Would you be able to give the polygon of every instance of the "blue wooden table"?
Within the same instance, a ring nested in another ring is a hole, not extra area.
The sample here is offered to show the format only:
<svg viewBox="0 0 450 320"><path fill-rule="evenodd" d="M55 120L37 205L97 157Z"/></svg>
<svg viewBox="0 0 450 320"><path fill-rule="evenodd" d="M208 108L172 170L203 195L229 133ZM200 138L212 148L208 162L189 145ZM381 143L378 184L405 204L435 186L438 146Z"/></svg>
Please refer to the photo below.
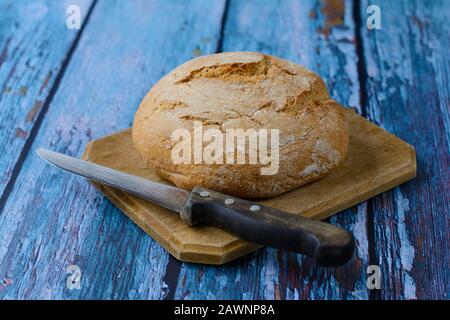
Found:
<svg viewBox="0 0 450 320"><path fill-rule="evenodd" d="M450 3L445 0L362 1L340 0L228 0L96 0L0 0L0 299L362 299L448 299L450 291L449 255L450 65ZM360 114L416 147L418 170L416 179L337 215L330 221L354 232L358 246L355 260L341 269L318 268L301 256L270 249L263 249L224 266L217 267L179 262L129 220L85 180L61 172L43 163L34 152L38 146L80 157L88 141L130 127L139 102L154 83L176 66L196 56L218 52L242 50L269 53L304 65L320 74L326 81L332 96L343 104L355 108ZM379 265L381 272L381 290L369 290L366 285L368 265ZM366 25L368 4L379 5L382 29L369 29ZM69 29L67 7L74 4L80 8L81 28ZM69 285L74 278L80 289Z"/></svg>

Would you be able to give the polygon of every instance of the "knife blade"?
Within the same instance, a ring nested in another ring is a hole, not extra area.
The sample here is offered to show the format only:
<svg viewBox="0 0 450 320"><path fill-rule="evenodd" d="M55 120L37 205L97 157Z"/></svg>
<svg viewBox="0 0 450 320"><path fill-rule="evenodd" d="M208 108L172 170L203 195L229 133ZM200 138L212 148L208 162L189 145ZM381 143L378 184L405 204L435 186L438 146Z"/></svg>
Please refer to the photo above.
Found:
<svg viewBox="0 0 450 320"><path fill-rule="evenodd" d="M282 211L246 200L237 198L197 186L191 192L172 186L156 182L90 162L45 149L40 148L36 151L45 161L61 169L139 196L174 212L178 212L185 223L192 226L201 225L208 225L217 227L225 230L249 241L276 248L301 253L310 257L318 264L324 266L339 266L344 264L352 258L355 250L355 241L353 236L344 230L328 223L318 221Z"/></svg>
<svg viewBox="0 0 450 320"><path fill-rule="evenodd" d="M84 177L134 194L151 201L163 207L176 212L180 212L189 197L189 192L185 190L164 184L154 182L150 180L106 167L90 162L45 149L39 148L37 151L38 155L50 164L59 168Z"/></svg>

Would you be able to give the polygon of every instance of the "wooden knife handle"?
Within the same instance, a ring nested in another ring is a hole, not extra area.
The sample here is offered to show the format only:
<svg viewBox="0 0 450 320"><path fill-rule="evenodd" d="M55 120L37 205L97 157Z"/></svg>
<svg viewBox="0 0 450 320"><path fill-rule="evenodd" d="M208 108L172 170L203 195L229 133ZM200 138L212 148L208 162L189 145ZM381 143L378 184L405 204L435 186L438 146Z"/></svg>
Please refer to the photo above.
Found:
<svg viewBox="0 0 450 320"><path fill-rule="evenodd" d="M180 215L184 222L190 225L208 225L218 227L249 241L267 246L304 254L312 258L314 262L322 266L341 266L351 259L355 250L355 240L349 232L330 224L288 213L252 202L233 197L214 191L195 186L192 193Z"/></svg>

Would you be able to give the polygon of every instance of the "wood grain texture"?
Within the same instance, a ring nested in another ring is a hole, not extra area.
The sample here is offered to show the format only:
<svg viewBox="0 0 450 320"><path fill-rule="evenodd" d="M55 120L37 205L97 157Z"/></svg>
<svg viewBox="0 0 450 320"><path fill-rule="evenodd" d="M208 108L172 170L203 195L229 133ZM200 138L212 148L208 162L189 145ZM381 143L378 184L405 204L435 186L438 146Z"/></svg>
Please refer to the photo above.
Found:
<svg viewBox="0 0 450 320"><path fill-rule="evenodd" d="M363 25L361 29L367 73L366 87L367 93L367 116L380 125L415 146L418 160L417 179L370 201L373 212L376 263L380 264L383 277L380 299L448 299L450 291L449 257L449 180L450 100L449 89L450 9L447 1L405 1L376 1L382 12L382 30L369 30ZM368 1L361 3L361 16L366 17L365 9Z"/></svg>
<svg viewBox="0 0 450 320"><path fill-rule="evenodd" d="M229 1L227 17L222 47L223 51L235 51L240 50L259 51L279 56L304 65L320 74L328 84L332 97L344 105L355 108L360 112L359 99L359 86L356 61L355 38L355 27L352 14L353 8L353 1L267 1ZM327 269L315 267L299 256L267 248L241 260L213 269L206 267L183 264L175 297L190 299L212 298L261 299L366 299L370 296L366 286L366 269L369 261L367 234L367 207L364 203L332 218L331 222L339 225L353 232L357 240L357 258L354 263L339 269Z"/></svg>
<svg viewBox="0 0 450 320"><path fill-rule="evenodd" d="M108 201L83 180L60 172L44 164L33 151L38 147L44 147L79 157L88 141L130 126L136 109L143 96L156 80L176 66L201 52L210 53L216 51L224 6L223 1L100 1L96 6L42 125L0 216L0 298L67 299L79 298L160 299L169 293L163 278L169 255L154 241L138 228ZM81 290L70 290L66 287L67 267L74 264L82 270Z"/></svg>
<svg viewBox="0 0 450 320"><path fill-rule="evenodd" d="M0 2L0 106L1 110L0 125L1 130L0 139L0 195L2 195L13 173L14 167L19 158L23 148L30 136L31 131L49 96L50 91L65 59L80 30L69 30L66 26L66 9L69 4L65 2L48 0L40 1L25 0L21 1L6 0ZM82 22L85 17L93 0L74 0L69 3L80 7Z"/></svg>

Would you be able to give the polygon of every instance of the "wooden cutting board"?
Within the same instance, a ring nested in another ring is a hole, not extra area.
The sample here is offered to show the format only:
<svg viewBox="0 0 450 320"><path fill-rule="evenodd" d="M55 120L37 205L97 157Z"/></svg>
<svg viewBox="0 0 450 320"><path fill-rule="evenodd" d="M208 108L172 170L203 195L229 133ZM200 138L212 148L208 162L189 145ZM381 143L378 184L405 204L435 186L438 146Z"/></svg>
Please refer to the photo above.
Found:
<svg viewBox="0 0 450 320"><path fill-rule="evenodd" d="M414 148L400 139L363 118L350 109L345 109L345 114L348 120L350 137L349 152L347 159L335 172L318 181L277 197L261 201L265 205L271 206L285 211L317 219L323 219L394 187L416 176L416 162ZM93 183L102 193L147 233L179 260L207 264L222 264L260 248L257 244L248 242L217 228L211 227L190 227L184 224L177 214L125 192L97 183ZM90 142L86 148L83 159L163 183L163 181L150 170L144 166L137 152L134 148L131 137L131 129Z"/></svg>

